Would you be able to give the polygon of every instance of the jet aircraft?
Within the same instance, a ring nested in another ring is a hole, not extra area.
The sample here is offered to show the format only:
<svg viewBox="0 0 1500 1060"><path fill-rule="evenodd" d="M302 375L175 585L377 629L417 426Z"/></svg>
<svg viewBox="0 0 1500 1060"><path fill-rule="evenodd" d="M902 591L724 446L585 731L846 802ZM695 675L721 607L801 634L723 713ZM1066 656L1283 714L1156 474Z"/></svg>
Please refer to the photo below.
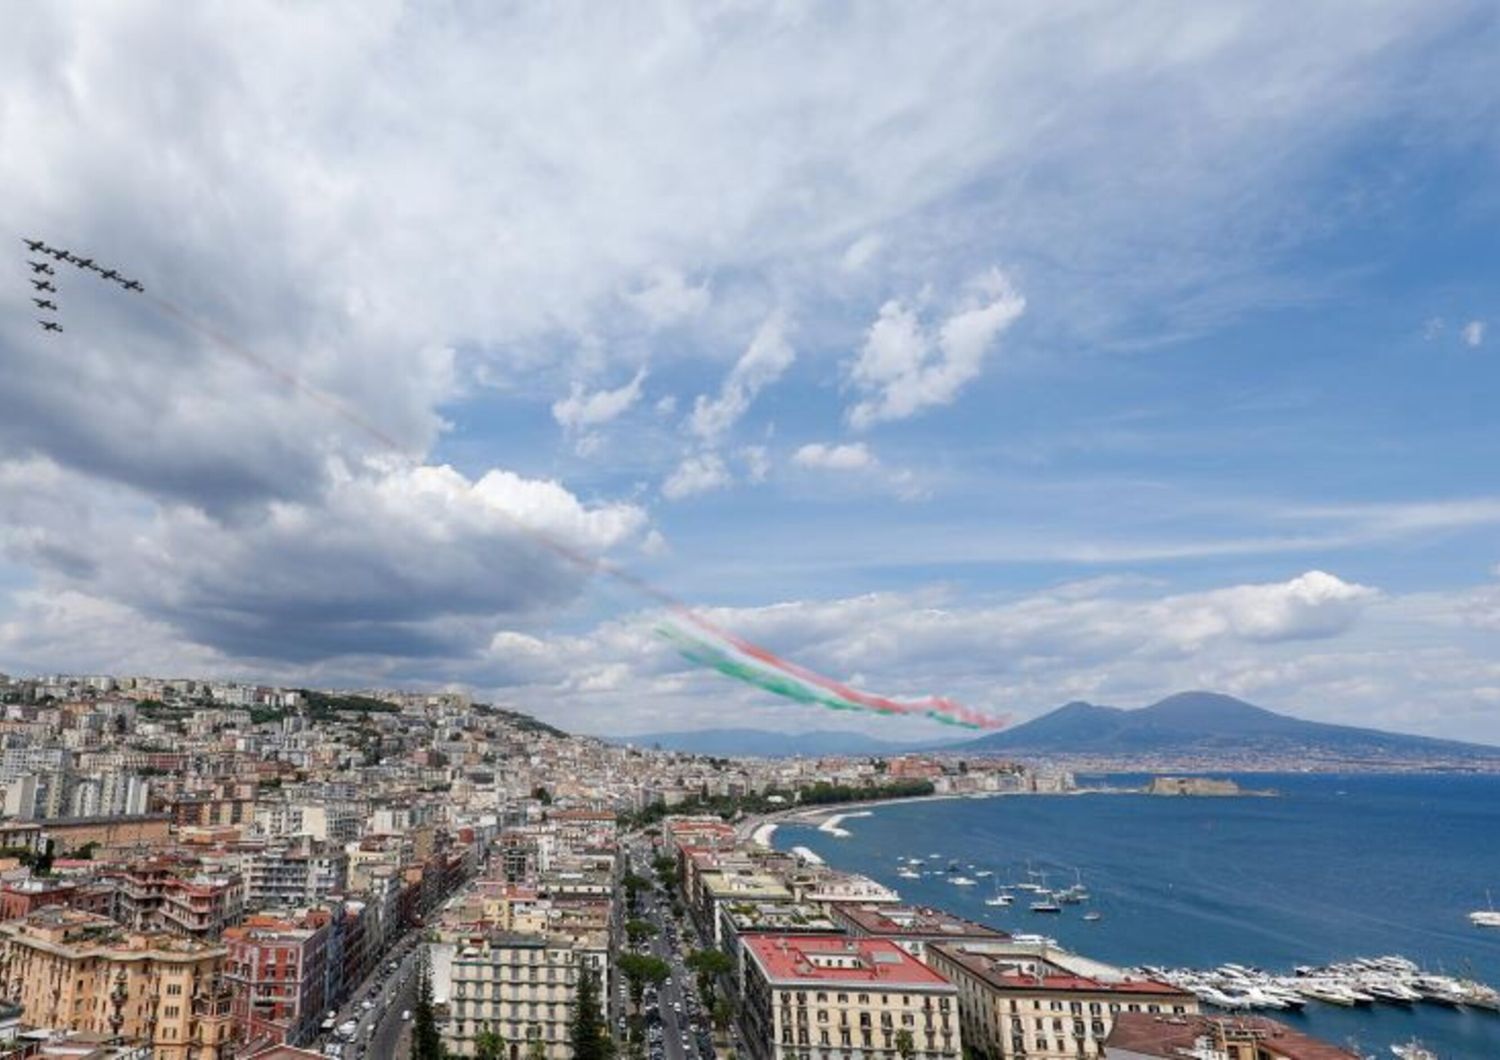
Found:
<svg viewBox="0 0 1500 1060"><path fill-rule="evenodd" d="M70 261L74 260L72 255L66 249L58 248L46 248L45 252L50 254L56 259L60 261Z"/></svg>
<svg viewBox="0 0 1500 1060"><path fill-rule="evenodd" d="M39 308L56 312L58 308L54 302L44 299L32 298L33 301Z"/></svg>
<svg viewBox="0 0 1500 1060"><path fill-rule="evenodd" d="M39 291L56 292L56 288L46 280L39 280L33 279L29 282Z"/></svg>
<svg viewBox="0 0 1500 1060"><path fill-rule="evenodd" d="M50 274L54 274L54 271L50 264L44 262L28 261L34 273Z"/></svg>
<svg viewBox="0 0 1500 1060"><path fill-rule="evenodd" d="M63 332L62 326L55 322L39 319L38 322L44 330L56 332Z"/></svg>
<svg viewBox="0 0 1500 1060"><path fill-rule="evenodd" d="M78 258L74 258L73 263L79 267L87 269L92 269L98 271L93 259Z"/></svg>
<svg viewBox="0 0 1500 1060"><path fill-rule="evenodd" d="M138 292L143 291L143 287L138 281L132 280L122 282L122 286L127 290L136 291Z"/></svg>
<svg viewBox="0 0 1500 1060"><path fill-rule="evenodd" d="M41 251L47 249L44 241L39 240L23 239L30 251Z"/></svg>
<svg viewBox="0 0 1500 1060"><path fill-rule="evenodd" d="M118 272L112 269L101 271L101 277L107 280L114 280L119 276Z"/></svg>

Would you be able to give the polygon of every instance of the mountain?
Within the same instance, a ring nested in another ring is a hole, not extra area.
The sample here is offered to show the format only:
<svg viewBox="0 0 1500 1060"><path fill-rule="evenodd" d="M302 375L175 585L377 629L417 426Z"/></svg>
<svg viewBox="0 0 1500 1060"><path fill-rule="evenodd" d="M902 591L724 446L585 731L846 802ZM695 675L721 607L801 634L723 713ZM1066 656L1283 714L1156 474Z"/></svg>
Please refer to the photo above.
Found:
<svg viewBox="0 0 1500 1060"><path fill-rule="evenodd" d="M1261 708L1227 695L1201 691L1177 693L1147 707L1131 710L1074 701L1014 728L965 743L958 750L986 753L1023 753L1133 756L1159 754L1190 756L1274 756L1349 760L1500 759L1500 747L1307 721Z"/></svg>
<svg viewBox="0 0 1500 1060"><path fill-rule="evenodd" d="M888 755L914 749L914 745L883 741L860 733L832 730L792 733L747 729L711 729L707 730L640 734L613 738L611 742L644 748L659 747L664 750L714 756L790 757Z"/></svg>

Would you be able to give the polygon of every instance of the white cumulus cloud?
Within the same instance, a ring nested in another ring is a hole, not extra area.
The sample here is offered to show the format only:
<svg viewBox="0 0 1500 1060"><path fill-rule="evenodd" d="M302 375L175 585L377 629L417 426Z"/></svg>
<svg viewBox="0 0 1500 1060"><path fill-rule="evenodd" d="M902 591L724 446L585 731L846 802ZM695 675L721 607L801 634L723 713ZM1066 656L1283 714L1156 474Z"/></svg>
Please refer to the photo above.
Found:
<svg viewBox="0 0 1500 1060"><path fill-rule="evenodd" d="M761 390L778 380L795 360L795 351L785 337L786 323L781 313L774 313L763 322L749 345L729 373L716 397L701 395L696 399L689 421L689 429L699 437L711 441L720 438L743 416Z"/></svg>
<svg viewBox="0 0 1500 1060"><path fill-rule="evenodd" d="M601 425L617 418L633 406L640 397L647 371L643 366L629 382L613 390L605 389L589 392L578 382L573 383L569 396L554 403L551 408L554 419L566 429L570 430Z"/></svg>
<svg viewBox="0 0 1500 1060"><path fill-rule="evenodd" d="M713 451L687 456L666 480L662 487L662 493L668 500L677 500L690 496L725 488L733 482L732 477L722 458Z"/></svg>
<svg viewBox="0 0 1500 1060"><path fill-rule="evenodd" d="M915 310L894 299L884 304L867 334L865 344L849 368L851 383L865 396L848 411L849 423L858 430L880 422L906 419L931 407L952 404L964 387L981 375L984 359L998 337L1018 319L1025 310L1026 301L999 269L993 268L972 280L963 305L943 321L933 335L923 324Z"/></svg>
<svg viewBox="0 0 1500 1060"><path fill-rule="evenodd" d="M659 267L651 271L645 284L626 296L626 300L638 310L653 326L666 326L688 317L698 315L708 308L711 298L707 283L695 286L689 284L683 274L674 269Z"/></svg>
<svg viewBox="0 0 1500 1060"><path fill-rule="evenodd" d="M1486 322L1475 319L1465 324L1461 330L1461 337L1465 344L1472 348L1480 346L1484 341L1486 330Z"/></svg>
<svg viewBox="0 0 1500 1060"><path fill-rule="evenodd" d="M866 444L862 443L839 444L810 443L799 448L793 455L793 462L802 467L835 471L846 471L865 470L876 466L878 461Z"/></svg>

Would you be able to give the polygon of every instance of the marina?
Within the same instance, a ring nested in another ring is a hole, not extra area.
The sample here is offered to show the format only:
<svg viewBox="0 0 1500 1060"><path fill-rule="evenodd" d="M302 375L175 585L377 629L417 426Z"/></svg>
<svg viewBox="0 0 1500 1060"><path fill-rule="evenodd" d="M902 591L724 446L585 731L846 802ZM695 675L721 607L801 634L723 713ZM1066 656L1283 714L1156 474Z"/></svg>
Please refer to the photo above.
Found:
<svg viewBox="0 0 1500 1060"><path fill-rule="evenodd" d="M1402 1006L1424 1003L1500 1014L1500 990L1475 980L1426 971L1408 958L1394 955L1371 958L1363 958L1322 966L1297 966L1291 974L1279 974L1231 963L1207 969L1142 966L1138 973L1188 990L1206 1004L1229 1011L1299 1009L1309 1001L1348 1008L1379 1003Z"/></svg>

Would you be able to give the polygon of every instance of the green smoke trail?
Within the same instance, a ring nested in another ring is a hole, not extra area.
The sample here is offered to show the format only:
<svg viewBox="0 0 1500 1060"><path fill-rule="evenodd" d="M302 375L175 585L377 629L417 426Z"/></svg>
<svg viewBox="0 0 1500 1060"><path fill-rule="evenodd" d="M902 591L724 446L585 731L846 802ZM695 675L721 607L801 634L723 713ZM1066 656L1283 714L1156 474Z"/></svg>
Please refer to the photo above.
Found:
<svg viewBox="0 0 1500 1060"><path fill-rule="evenodd" d="M656 632L671 643L685 659L755 687L803 704L817 705L836 710L883 714L889 716L891 712L880 711L837 697L790 677L774 673L736 659L719 649L670 627L658 625ZM923 715L944 724L969 729L976 729L980 727L935 711L927 711Z"/></svg>

